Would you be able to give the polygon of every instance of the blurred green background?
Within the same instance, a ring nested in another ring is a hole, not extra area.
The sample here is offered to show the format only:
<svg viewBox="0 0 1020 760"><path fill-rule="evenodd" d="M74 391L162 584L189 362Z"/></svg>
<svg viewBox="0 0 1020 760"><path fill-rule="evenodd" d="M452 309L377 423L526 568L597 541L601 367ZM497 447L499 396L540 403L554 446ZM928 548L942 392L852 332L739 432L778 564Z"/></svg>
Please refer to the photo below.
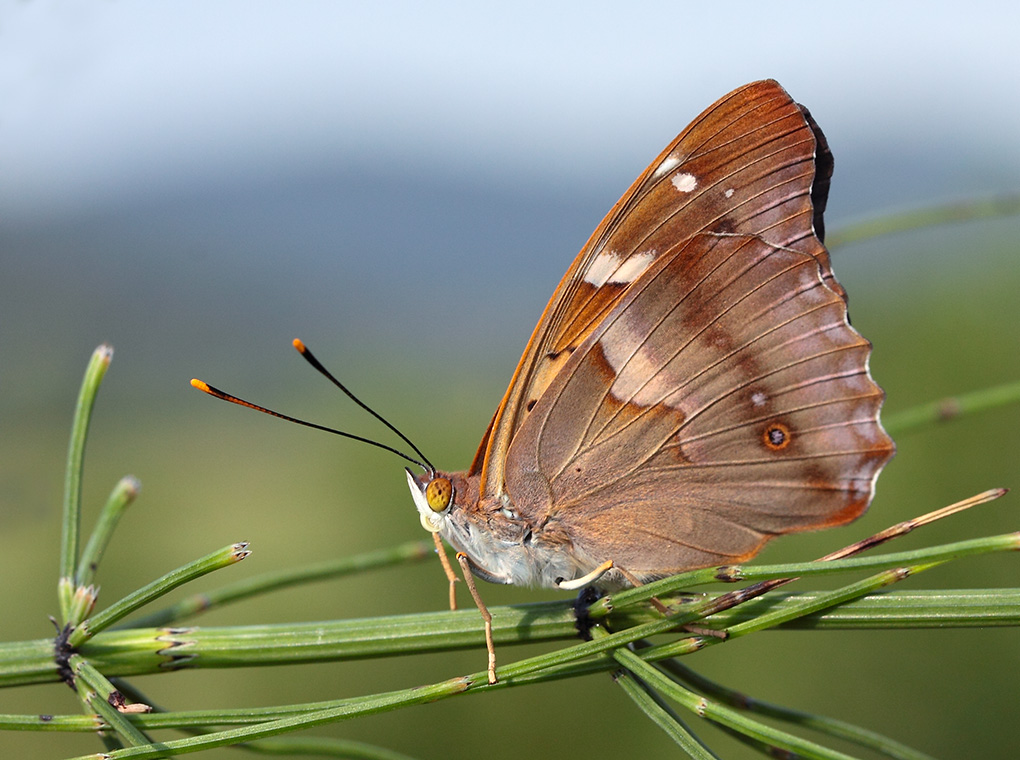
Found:
<svg viewBox="0 0 1020 760"><path fill-rule="evenodd" d="M287 344L298 335L357 392L401 427L442 468L466 467L548 295L580 246L627 185L687 122L730 88L774 76L819 120L837 158L828 216L830 231L869 216L1020 189L1019 11L1002 3L858 5L732 3L723 12L658 1L625 11L619 3L515 4L289 3L64 4L6 2L0 5L0 627L0 641L52 635L63 466L72 410L84 364L95 345L108 340L117 350L98 402L86 461L86 528L118 477L134 473L144 487L109 549L99 574L104 604L178 565L235 540L251 540L254 555L186 591L279 568L374 549L422 536L398 461L385 454L214 402L187 386L192 375L285 412L377 437L382 431L305 366ZM1009 757L1015 750L1020 631L999 630L765 634L711 649L687 661L696 669L755 696L857 722L942 757ZM941 227L836 250L834 267L850 295L854 325L875 343L872 372L888 392L887 411L1020 378L1020 221L1007 219ZM373 742L423 758L661 756L677 752L606 676L456 700L320 729L319 733ZM779 540L762 555L767 562L811 558L894 523L995 485L1020 486L1020 411L1009 407L903 437L869 514L847 529ZM480 669L485 655L481 651L401 660L166 675L136 679L155 701L180 710L335 699L430 682ZM198 619L216 625L380 615L444 608L447 585L435 563L266 596ZM899 549L1018 529L1016 495L902 540ZM972 560L913 579L910 588L1016 586L1020 579L1015 555ZM93 736L0 734L3 757L62 757L98 750ZM75 713L78 704L66 686L0 691L0 712ZM552 598L557 594L484 586L489 605ZM724 735L691 720L724 758L753 756Z"/></svg>

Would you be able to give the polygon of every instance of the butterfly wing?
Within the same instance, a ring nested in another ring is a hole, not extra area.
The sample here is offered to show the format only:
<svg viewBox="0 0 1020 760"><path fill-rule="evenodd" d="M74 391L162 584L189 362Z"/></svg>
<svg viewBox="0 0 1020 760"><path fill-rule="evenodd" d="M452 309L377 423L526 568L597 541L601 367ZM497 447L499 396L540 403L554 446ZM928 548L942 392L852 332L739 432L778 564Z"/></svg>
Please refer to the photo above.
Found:
<svg viewBox="0 0 1020 760"><path fill-rule="evenodd" d="M608 559L644 580L694 567L738 561L753 555L773 535L845 523L866 510L878 471L893 453L892 443L877 421L883 394L867 372L870 344L849 325L842 292L831 288L819 256L754 235L701 233L667 247L576 350L539 399L511 442L506 464L507 491L517 511L533 525L543 526L534 538L572 546L580 567L592 567Z"/></svg>
<svg viewBox="0 0 1020 760"><path fill-rule="evenodd" d="M480 473L482 496L493 500L505 493L507 455L511 442L533 408L576 350L616 306L639 277L682 241L704 231L759 235L770 242L806 252L815 259L823 280L836 292L843 295L831 272L827 253L818 238L833 161L823 138L810 116L773 80L744 85L712 105L684 130L637 179L594 232L557 287L536 328L468 473Z"/></svg>

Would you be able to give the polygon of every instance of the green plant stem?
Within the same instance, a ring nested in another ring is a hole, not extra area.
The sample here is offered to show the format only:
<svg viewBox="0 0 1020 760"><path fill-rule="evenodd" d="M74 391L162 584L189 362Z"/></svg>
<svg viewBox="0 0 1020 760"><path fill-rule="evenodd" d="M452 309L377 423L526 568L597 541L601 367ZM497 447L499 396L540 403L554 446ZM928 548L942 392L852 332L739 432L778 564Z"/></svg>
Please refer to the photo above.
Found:
<svg viewBox="0 0 1020 760"><path fill-rule="evenodd" d="M614 611L683 589L714 582L757 581L798 577L814 577L855 570L865 571L898 567L933 561L943 561L992 552L1020 550L1020 533L1009 533L996 536L974 539L915 550L864 557L860 556L823 562L790 563L766 565L735 565L722 568L710 568L687 572L604 597L593 604L589 610L589 615L594 618L601 618Z"/></svg>
<svg viewBox="0 0 1020 760"><path fill-rule="evenodd" d="M95 732L107 729L110 726L97 715L1 714L0 719L0 730L53 731L67 733Z"/></svg>
<svg viewBox="0 0 1020 760"><path fill-rule="evenodd" d="M782 622L783 628L793 630L833 630L900 629L1007 626L1014 627L1020 624L1020 588L1004 589L942 590L899 591L875 593L826 609ZM727 628L761 616L767 610L802 604L817 606L824 592L809 591L803 592L773 591L766 595L713 615L705 620L716 627Z"/></svg>
<svg viewBox="0 0 1020 760"><path fill-rule="evenodd" d="M213 668L330 661L458 650L482 646L484 638L476 610L460 610L316 623L174 629L124 629L104 631L82 645L79 651L107 677L165 672L183 668ZM929 591L897 591L871 595L791 620L787 608L803 605L819 607L822 593L776 591L706 618L703 623L722 630L778 610L786 620L781 627L797 630L839 630L1011 626L1020 625L1020 588ZM494 632L499 649L517 643L571 640L577 635L571 603L565 601L492 608ZM59 675L54 663L52 638L0 644L0 687L59 681ZM628 608L609 617L612 627L621 628L662 619L651 608ZM699 599L710 604L719 595L711 594Z"/></svg>
<svg viewBox="0 0 1020 760"><path fill-rule="evenodd" d="M235 564L250 555L247 542L239 542L212 553L205 557L187 564L165 575L130 594L91 618L80 623L69 636L70 647L78 647L97 633L112 625L133 611L183 584L223 567Z"/></svg>
<svg viewBox="0 0 1020 760"><path fill-rule="evenodd" d="M84 697L86 708L102 717L105 722L112 728L123 741L132 746L150 745L152 740L130 722L126 715L118 710L116 705L123 701L117 691L104 676L79 655L71 655L68 663L75 680L75 686ZM81 688L83 684L87 688L83 692Z"/></svg>
<svg viewBox="0 0 1020 760"><path fill-rule="evenodd" d="M678 716L677 716L637 679L628 670L616 674L614 680L645 714L669 736L692 760L719 760L718 756L697 739Z"/></svg>
<svg viewBox="0 0 1020 760"><path fill-rule="evenodd" d="M398 691L335 704L324 709L235 729L164 743L156 747L129 748L112 752L110 758L147 757L191 751L261 738L337 720L456 695L475 687L480 691L523 683L547 668L562 668L565 664L602 651L612 651L614 658L621 653L634 654L621 647L662 629L662 624L676 625L677 620L670 620L652 625L640 625L621 633L600 635L597 640L572 646L552 656L540 655L500 669L502 682L493 686L486 685L484 672L422 688ZM746 735L752 739L813 757L833 759L845 756L742 717L734 710L711 704L667 680L668 687L650 680L652 673L639 671L634 661L623 663L647 683L700 714ZM864 583L857 583L827 595L829 603L864 591ZM884 571L869 579L875 588L907 575L903 572ZM643 650L643 656L671 656L665 646ZM777 624L790 616L767 613L769 624ZM767 626L760 624L745 626L744 634ZM804 613L819 605L801 605L799 612ZM922 570L936 563L929 563L916 569Z"/></svg>
<svg viewBox="0 0 1020 760"><path fill-rule="evenodd" d="M1005 195L982 200L948 204L893 214L847 226L828 234L825 245L831 250L856 242L901 232L944 224L1020 214L1020 195Z"/></svg>
<svg viewBox="0 0 1020 760"><path fill-rule="evenodd" d="M909 568L896 568L884 570L860 581L852 583L830 592L818 593L813 600L801 600L782 609L774 609L755 618L730 626L726 629L731 639L774 627L782 624L853 600L901 581L913 575L941 564L933 562L926 565L920 565Z"/></svg>
<svg viewBox="0 0 1020 760"><path fill-rule="evenodd" d="M727 727L765 745L808 758L816 758L820 760L855 760L849 756L751 719L743 713L694 693L676 683L658 669L627 648L614 649L614 656L620 664L650 687L698 716ZM597 628L592 633L602 639L608 638L612 635Z"/></svg>
<svg viewBox="0 0 1020 760"><path fill-rule="evenodd" d="M109 675L128 675L132 663L139 664L138 651L147 651L148 668L201 667L228 667L340 660L475 648L484 643L481 621L475 609L338 621L234 627L207 627L188 629L133 629L109 631L95 639L81 650ZM493 615L498 644L536 642L575 637L576 631L570 605L563 603L494 608Z"/></svg>
<svg viewBox="0 0 1020 760"><path fill-rule="evenodd" d="M322 737L284 737L286 738L265 739L239 745L242 749L258 754L281 755L305 755L338 757L347 760L415 760L411 756L385 748L355 741Z"/></svg>
<svg viewBox="0 0 1020 760"><path fill-rule="evenodd" d="M73 685L84 713L93 713L101 716L102 707L95 704L97 697L96 693L83 679L76 679ZM125 744L107 720L103 719L104 729L99 732L98 737L108 751L123 748Z"/></svg>
<svg viewBox="0 0 1020 760"><path fill-rule="evenodd" d="M932 562L907 569L885 570L861 581L830 592L820 593L818 601L810 604L803 602L783 610L772 610L756 618L727 628L728 639L701 635L685 637L677 641L649 649L658 658L680 656L729 639L775 626L788 620L858 597L939 564ZM557 664L608 651L704 618L706 611L713 609L713 600L703 600L661 620L637 625L630 628L547 655L542 655L508 665L496 672L509 676L539 670L550 661Z"/></svg>
<svg viewBox="0 0 1020 760"><path fill-rule="evenodd" d="M885 570L864 579L829 592L818 593L813 600L800 600L782 609L774 609L726 628L727 638L701 637L679 640L648 649L649 658L658 659L685 655L702 648L780 625L858 598L914 575L937 566L943 562L932 562L924 564Z"/></svg>
<svg viewBox="0 0 1020 760"><path fill-rule="evenodd" d="M323 702L199 711L180 711L131 715L130 719L141 728L152 730L206 728L213 726L230 726L253 725L280 718L342 707L358 709L368 700L385 695L374 695L367 697L355 697ZM0 729L44 731L53 730L65 732L91 732L108 728L108 724L92 716L72 715L0 715ZM596 657L582 662L550 666L539 673L522 676L486 688L504 688L575 677L611 670L618 667L610 657Z"/></svg>
<svg viewBox="0 0 1020 760"><path fill-rule="evenodd" d="M960 416L993 409L1020 402L1020 382L1013 382L938 400L910 408L888 416L884 420L884 425L890 433L901 434L923 426L955 419Z"/></svg>
<svg viewBox="0 0 1020 760"><path fill-rule="evenodd" d="M852 742L862 747L866 747L896 760L933 760L929 756L882 735L840 720L808 713L762 701L721 685L697 673L673 658L658 663L660 668L694 689L730 706L814 730L820 733Z"/></svg>
<svg viewBox="0 0 1020 760"><path fill-rule="evenodd" d="M112 358L113 350L111 346L104 344L96 348L88 363L77 401L70 439L65 476L60 558L60 578L58 586L59 605L62 623L76 623L70 617L79 544L82 478L85 444L92 412L99 387Z"/></svg>
<svg viewBox="0 0 1020 760"><path fill-rule="evenodd" d="M146 759L187 752L191 752L276 736L283 733L309 728L355 717L383 712L406 706L431 702L463 693L475 683L485 684L485 672L472 677L456 678L433 685L411 688L360 699L355 706L348 703L313 712L208 734L163 742L156 746L126 748L102 755L93 754L79 757L75 760L122 760L126 758Z"/></svg>
<svg viewBox="0 0 1020 760"><path fill-rule="evenodd" d="M125 476L116 485L107 500L79 560L75 577L75 584L80 587L92 583L99 562L118 522L124 511L136 498L141 488L140 482L132 476Z"/></svg>
<svg viewBox="0 0 1020 760"><path fill-rule="evenodd" d="M156 627L176 622L209 609L265 593L309 582L332 579L372 569L392 566L425 559L433 555L435 550L431 541L412 541L398 546L292 569L266 574L225 585L209 592L194 595L164 609L131 620L132 627Z"/></svg>
<svg viewBox="0 0 1020 760"><path fill-rule="evenodd" d="M237 745L238 748L254 754L282 755L306 755L338 757L365 760L414 760L408 756L386 748L355 741L312 736L299 736L261 740ZM153 706L154 711L166 714L164 710L154 704L152 700L129 683L118 678L114 684L117 689L133 701ZM209 731L208 725L183 730L198 734ZM251 710L247 710L250 724L258 722L251 717ZM282 717L279 712L271 717Z"/></svg>

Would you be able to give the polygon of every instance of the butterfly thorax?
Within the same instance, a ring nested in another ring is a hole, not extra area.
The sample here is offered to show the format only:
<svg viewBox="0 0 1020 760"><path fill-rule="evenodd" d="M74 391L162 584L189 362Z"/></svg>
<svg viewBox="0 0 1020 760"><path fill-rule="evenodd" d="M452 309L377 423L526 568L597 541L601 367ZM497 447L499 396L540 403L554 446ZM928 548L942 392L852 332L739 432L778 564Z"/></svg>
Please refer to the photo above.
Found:
<svg viewBox="0 0 1020 760"><path fill-rule="evenodd" d="M438 472L430 479L426 476L419 478L408 472L408 481L423 527L438 534L458 551L466 554L476 575L491 582L504 584L555 587L558 581L573 578L583 574L569 541L558 533L533 524L517 512L509 498L480 497L479 488L480 477L476 474ZM445 480L451 485L449 501L445 509L437 511L435 501L431 505L426 495L431 483L441 483Z"/></svg>

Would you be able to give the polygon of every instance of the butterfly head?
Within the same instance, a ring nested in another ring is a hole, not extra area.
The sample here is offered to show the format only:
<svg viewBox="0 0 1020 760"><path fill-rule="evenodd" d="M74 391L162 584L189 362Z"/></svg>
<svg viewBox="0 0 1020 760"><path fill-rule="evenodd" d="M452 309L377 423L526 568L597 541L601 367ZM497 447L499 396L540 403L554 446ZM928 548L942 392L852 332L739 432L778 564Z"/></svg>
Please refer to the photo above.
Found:
<svg viewBox="0 0 1020 760"><path fill-rule="evenodd" d="M421 477L415 476L409 468L405 468L409 487L423 527L429 532L436 533L441 531L454 503L455 489L450 479L443 474L429 471Z"/></svg>

